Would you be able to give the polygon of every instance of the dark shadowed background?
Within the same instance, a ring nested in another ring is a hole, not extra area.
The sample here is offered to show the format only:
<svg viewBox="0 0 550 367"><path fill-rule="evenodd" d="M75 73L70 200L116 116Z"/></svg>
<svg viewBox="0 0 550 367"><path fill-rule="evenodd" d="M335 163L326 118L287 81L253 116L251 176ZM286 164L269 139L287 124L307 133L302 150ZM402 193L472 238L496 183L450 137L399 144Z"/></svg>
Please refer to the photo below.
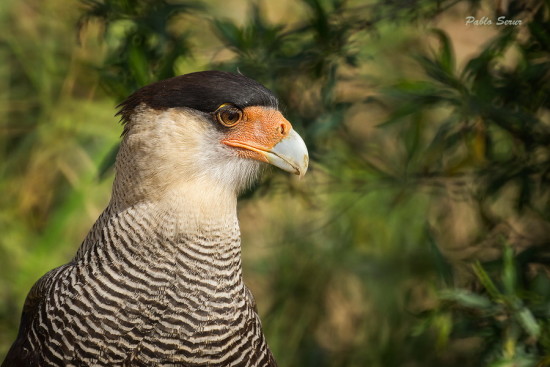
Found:
<svg viewBox="0 0 550 367"><path fill-rule="evenodd" d="M257 298L267 339L280 366L362 366L385 367L450 366L550 366L550 49L550 1L413 0L371 1L319 0L281 1L193 0L82 0L78 2L29 0L2 0L0 10L0 361L15 338L24 297L34 282L47 271L68 261L109 199L113 173L112 166L122 128L114 116L115 106L134 90L153 81L198 70L217 69L240 72L265 84L279 96L286 117L307 142L312 160L309 173L301 181L275 169L240 200L245 280Z"/></svg>

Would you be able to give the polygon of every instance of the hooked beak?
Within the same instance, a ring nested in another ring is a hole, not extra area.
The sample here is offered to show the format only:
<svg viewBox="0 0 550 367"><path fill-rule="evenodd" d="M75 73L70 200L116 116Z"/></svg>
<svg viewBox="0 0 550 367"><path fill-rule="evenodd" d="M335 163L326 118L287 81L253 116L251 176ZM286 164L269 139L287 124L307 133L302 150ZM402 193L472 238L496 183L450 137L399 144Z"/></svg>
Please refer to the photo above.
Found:
<svg viewBox="0 0 550 367"><path fill-rule="evenodd" d="M270 150L261 152L265 157L269 163L283 170L300 176L300 179L306 172L308 167L309 159L307 148L302 138L292 129L287 136L278 143Z"/></svg>

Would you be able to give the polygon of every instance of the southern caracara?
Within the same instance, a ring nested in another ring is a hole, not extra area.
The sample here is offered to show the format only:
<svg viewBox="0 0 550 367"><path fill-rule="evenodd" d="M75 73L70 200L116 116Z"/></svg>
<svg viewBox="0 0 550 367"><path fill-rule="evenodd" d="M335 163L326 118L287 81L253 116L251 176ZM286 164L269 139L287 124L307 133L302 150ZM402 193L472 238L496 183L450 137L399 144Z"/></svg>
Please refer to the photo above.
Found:
<svg viewBox="0 0 550 367"><path fill-rule="evenodd" d="M119 106L124 132L116 162L116 174L110 203L90 230L72 261L47 273L32 287L24 306L19 333L2 366L225 366L276 366L265 340L252 296L242 280L240 236L236 210L237 195L258 178L263 163L269 163L291 173L303 175L308 167L308 153L303 141L278 109L277 100L269 90L245 76L217 71L205 71L180 76L142 87Z"/></svg>

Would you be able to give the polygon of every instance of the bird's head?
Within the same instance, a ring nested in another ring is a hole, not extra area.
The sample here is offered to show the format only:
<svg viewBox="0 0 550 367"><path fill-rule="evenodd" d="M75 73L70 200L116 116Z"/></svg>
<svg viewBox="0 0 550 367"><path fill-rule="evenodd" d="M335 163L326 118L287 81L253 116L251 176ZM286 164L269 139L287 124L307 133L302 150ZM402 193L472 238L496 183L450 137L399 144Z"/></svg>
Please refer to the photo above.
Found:
<svg viewBox="0 0 550 367"><path fill-rule="evenodd" d="M205 191L217 187L238 194L257 179L264 163L270 164L288 172L302 176L306 172L308 164L308 153L305 144L279 110L276 97L266 88L257 82L242 75L218 71L203 71L184 75L161 81L141 88L120 105L119 114L124 125L123 139L117 160L117 179L127 193L133 186L133 195L149 195L154 191L161 194L174 187L191 183Z"/></svg>

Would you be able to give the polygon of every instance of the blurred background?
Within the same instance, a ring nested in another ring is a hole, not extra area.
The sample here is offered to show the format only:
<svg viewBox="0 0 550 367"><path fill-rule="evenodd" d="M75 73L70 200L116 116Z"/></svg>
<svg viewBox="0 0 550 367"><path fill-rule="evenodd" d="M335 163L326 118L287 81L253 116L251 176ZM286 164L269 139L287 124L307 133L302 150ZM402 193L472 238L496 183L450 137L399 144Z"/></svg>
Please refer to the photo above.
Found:
<svg viewBox="0 0 550 367"><path fill-rule="evenodd" d="M511 366L550 366L550 183L550 2L546 0L489 1L473 0L290 0L282 1L208 0L82 0L78 2L27 0L2 0L0 8L0 361L16 336L22 304L32 284L47 271L70 260L93 222L108 202L114 172L112 167L121 130L114 107L133 91L150 82L194 71L212 69L238 71L265 84L279 96L285 115L307 142L312 160L310 170L302 181L274 170L240 200L239 209L243 238L244 277L257 299L266 337L280 366Z"/></svg>

